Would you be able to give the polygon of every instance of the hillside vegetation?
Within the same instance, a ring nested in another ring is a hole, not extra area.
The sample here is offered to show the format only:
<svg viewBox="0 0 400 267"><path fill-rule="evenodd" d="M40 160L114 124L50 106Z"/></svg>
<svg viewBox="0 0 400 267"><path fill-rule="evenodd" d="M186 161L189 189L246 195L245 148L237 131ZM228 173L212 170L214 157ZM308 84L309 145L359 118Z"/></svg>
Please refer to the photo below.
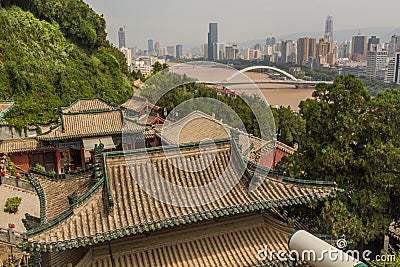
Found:
<svg viewBox="0 0 400 267"><path fill-rule="evenodd" d="M9 124L22 128L28 125L47 124L57 119L57 108L66 105L78 97L101 97L111 102L121 104L132 95L132 85L128 76L126 63L123 54L113 47L106 41L105 22L103 18L95 13L87 4L79 0L52 0L6 1L0 0L0 99L11 99L17 102L15 108L7 115L6 120Z"/></svg>

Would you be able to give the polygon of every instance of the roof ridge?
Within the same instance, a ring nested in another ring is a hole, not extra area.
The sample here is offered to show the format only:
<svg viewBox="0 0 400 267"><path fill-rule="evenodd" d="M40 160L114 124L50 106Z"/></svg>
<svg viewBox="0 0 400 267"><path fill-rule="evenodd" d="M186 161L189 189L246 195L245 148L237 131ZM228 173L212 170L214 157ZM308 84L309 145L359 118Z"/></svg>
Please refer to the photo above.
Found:
<svg viewBox="0 0 400 267"><path fill-rule="evenodd" d="M69 105L64 107L60 107L61 111L62 110L70 108L81 100L99 100L109 105L114 107L118 107L118 105L112 102L106 100L98 96L94 97L77 97L74 101L69 103Z"/></svg>

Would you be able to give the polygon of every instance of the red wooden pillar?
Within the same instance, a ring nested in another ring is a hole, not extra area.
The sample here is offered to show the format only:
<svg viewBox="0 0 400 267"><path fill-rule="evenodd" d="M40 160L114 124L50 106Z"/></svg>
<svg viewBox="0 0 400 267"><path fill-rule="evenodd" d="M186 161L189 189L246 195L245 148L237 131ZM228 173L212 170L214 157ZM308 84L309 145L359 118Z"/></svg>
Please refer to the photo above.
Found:
<svg viewBox="0 0 400 267"><path fill-rule="evenodd" d="M81 154L81 161L82 169L86 168L85 167L85 157L84 148L81 148L81 152L80 150Z"/></svg>
<svg viewBox="0 0 400 267"><path fill-rule="evenodd" d="M56 150L55 153L55 157L56 165L55 163L56 170L55 170L57 174L61 174L61 154L59 150Z"/></svg>

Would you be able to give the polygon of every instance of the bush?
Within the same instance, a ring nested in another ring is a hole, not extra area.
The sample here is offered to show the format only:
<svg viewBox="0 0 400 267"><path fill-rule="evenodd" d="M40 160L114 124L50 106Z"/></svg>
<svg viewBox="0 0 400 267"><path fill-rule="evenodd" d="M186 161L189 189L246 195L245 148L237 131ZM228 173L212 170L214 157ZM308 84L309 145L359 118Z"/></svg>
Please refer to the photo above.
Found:
<svg viewBox="0 0 400 267"><path fill-rule="evenodd" d="M35 166L34 170L40 172L45 172L45 170L46 172L45 167L41 166L38 162Z"/></svg>
<svg viewBox="0 0 400 267"><path fill-rule="evenodd" d="M15 177L17 173L16 169L16 165L12 162L10 158L8 158L7 165L7 171L10 175Z"/></svg>
<svg viewBox="0 0 400 267"><path fill-rule="evenodd" d="M12 198L8 198L5 204L5 208L6 212L12 213L16 213L20 204L21 204L22 199L19 197L14 197Z"/></svg>

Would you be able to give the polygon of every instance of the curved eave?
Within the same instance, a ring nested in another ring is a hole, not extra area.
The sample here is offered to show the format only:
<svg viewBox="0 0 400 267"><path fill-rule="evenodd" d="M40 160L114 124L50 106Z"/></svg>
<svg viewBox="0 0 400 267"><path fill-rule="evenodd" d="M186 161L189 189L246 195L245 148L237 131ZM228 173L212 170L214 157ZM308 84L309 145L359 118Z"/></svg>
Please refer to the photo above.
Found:
<svg viewBox="0 0 400 267"><path fill-rule="evenodd" d="M234 206L217 209L198 212L175 217L167 218L159 221L145 222L117 229L95 234L95 235L79 237L75 239L58 241L59 242L39 242L33 241L25 243L23 248L33 251L40 251L44 252L53 251L63 251L69 249L95 245L99 243L129 236L152 232L172 227L182 225L220 218L239 215L248 213L261 212L269 209L289 206L294 205L303 205L318 201L326 200L336 195L336 189L332 189L331 193L325 196L321 196L316 193L299 197L295 197L287 199L268 201L260 201L249 203L241 204ZM70 210L52 222L28 232L28 237L32 237L48 230L68 218L73 214L73 210Z"/></svg>

